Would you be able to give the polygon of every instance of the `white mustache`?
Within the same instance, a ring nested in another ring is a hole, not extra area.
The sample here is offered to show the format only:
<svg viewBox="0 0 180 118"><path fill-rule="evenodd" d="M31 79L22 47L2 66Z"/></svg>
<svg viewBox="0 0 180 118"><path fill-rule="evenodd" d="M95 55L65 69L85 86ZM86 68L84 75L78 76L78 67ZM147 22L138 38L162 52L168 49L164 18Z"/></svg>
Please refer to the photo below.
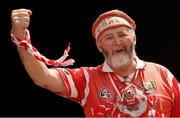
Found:
<svg viewBox="0 0 180 118"><path fill-rule="evenodd" d="M124 46L117 46L112 49L113 51L117 51L126 50Z"/></svg>
<svg viewBox="0 0 180 118"><path fill-rule="evenodd" d="M115 51L120 51L125 50L126 53L127 51L127 49L123 46L117 46L113 48L112 51L117 52Z"/></svg>

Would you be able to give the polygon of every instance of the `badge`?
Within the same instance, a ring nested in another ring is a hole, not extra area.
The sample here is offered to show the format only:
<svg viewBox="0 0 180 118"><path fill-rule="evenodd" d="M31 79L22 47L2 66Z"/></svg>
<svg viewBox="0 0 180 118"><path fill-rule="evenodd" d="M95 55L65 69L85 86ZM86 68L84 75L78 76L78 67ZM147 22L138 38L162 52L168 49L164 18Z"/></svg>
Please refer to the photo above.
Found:
<svg viewBox="0 0 180 118"><path fill-rule="evenodd" d="M145 96L144 92L137 88L137 86L129 84L122 92L122 97L119 102L118 97L117 100L117 106L120 111L125 114L127 114L127 116L130 116L135 117L140 116L147 110L148 106L148 99L146 95Z"/></svg>
<svg viewBox="0 0 180 118"><path fill-rule="evenodd" d="M154 93L155 92L157 87L156 86L156 82L154 81L146 81L142 83L144 84L143 85L146 90L150 93Z"/></svg>
<svg viewBox="0 0 180 118"><path fill-rule="evenodd" d="M103 99L112 99L113 97L112 91L107 88L102 88L99 93L100 98Z"/></svg>

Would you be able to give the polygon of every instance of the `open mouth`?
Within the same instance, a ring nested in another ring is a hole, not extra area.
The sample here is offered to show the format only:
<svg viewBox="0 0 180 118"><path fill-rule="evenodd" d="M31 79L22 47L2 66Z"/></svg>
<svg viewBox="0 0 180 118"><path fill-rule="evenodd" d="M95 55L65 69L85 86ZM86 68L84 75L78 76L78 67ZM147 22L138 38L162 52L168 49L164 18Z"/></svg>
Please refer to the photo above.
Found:
<svg viewBox="0 0 180 118"><path fill-rule="evenodd" d="M117 49L116 51L115 49L115 54L120 54L124 52L124 49Z"/></svg>

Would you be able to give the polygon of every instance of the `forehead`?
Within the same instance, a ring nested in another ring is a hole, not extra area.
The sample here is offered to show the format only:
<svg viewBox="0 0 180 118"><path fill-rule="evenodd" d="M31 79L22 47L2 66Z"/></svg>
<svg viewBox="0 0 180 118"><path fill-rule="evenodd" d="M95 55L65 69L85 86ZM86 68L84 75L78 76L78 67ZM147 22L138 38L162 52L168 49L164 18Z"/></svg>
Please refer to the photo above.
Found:
<svg viewBox="0 0 180 118"><path fill-rule="evenodd" d="M115 33L122 33L130 29L129 27L123 26L119 26L121 27L117 27L105 30L101 35L100 37L102 37L106 35L109 35Z"/></svg>

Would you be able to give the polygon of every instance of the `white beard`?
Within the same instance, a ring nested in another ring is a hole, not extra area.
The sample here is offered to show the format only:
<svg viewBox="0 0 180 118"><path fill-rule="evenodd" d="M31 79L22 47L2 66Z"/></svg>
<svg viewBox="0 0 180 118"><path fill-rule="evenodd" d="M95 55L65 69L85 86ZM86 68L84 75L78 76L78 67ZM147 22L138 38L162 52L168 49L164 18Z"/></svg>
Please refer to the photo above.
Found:
<svg viewBox="0 0 180 118"><path fill-rule="evenodd" d="M102 48L101 47L104 56L107 61L113 68L117 68L118 69L126 67L130 62L132 58L136 55L134 48L135 44L132 44L129 49L126 49L124 54L111 55L107 53L109 52L106 51Z"/></svg>
<svg viewBox="0 0 180 118"><path fill-rule="evenodd" d="M120 68L128 64L130 60L129 56L126 54L120 54L122 55L118 55L112 56L111 60L109 60L113 67L116 68Z"/></svg>

